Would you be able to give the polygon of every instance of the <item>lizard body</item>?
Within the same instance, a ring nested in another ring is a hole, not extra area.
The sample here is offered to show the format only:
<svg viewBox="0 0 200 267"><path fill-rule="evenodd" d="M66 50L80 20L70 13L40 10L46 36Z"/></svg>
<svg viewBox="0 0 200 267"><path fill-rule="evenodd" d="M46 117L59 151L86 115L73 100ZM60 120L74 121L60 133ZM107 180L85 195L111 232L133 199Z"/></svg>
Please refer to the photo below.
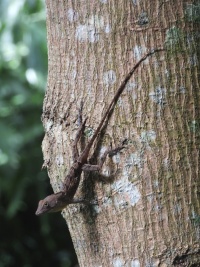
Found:
<svg viewBox="0 0 200 267"><path fill-rule="evenodd" d="M77 144L83 131L85 127L86 119L84 121L81 125L78 131L74 142L73 149L74 161L70 169L68 174L65 178L63 190L57 193L49 195L44 199L39 201L38 207L35 215L39 215L50 212L56 212L60 211L65 208L68 204L84 202L83 200L77 199L73 199L79 185L82 171L85 170L92 171L101 169L96 165L91 165L87 164L87 160L92 146L103 126L110 113L115 106L119 98L126 86L129 80L135 71L144 60L151 55L157 52L163 51L165 49L155 49L148 53L139 60L127 75L115 94L103 117L100 122L92 137L81 154L79 156L78 153ZM94 166L93 168L90 166Z"/></svg>

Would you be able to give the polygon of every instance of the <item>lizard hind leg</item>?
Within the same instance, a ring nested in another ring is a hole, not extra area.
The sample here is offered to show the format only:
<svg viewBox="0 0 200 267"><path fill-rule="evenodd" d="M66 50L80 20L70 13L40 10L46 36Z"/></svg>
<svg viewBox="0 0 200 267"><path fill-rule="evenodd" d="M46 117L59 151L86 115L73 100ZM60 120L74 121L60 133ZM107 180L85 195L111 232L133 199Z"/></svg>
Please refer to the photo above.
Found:
<svg viewBox="0 0 200 267"><path fill-rule="evenodd" d="M121 143L122 144L118 146L114 149L113 150L111 146L111 148L106 150L101 157L98 165L84 164L82 168L83 171L87 171L90 172L95 171L100 172L101 176L105 178L105 177L101 172L103 165L104 164L107 157L107 156L112 157L118 153L123 149L125 148L125 146L126 140L125 140Z"/></svg>

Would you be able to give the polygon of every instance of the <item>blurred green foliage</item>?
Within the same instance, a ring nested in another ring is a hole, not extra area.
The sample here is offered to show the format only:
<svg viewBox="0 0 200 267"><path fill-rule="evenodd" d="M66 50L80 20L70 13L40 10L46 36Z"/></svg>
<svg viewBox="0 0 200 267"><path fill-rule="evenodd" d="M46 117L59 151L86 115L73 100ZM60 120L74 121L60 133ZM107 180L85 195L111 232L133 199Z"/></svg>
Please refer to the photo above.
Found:
<svg viewBox="0 0 200 267"><path fill-rule="evenodd" d="M44 0L0 0L0 6L0 255L0 267L25 267L44 266L74 266L76 260L67 228L65 222L59 214L42 216L38 218L34 214L36 209L38 200L44 197L47 193L52 192L49 183L46 172L40 170L43 162L42 156L41 145L44 133L40 118L42 113L42 104L46 85L47 69L47 50Z"/></svg>

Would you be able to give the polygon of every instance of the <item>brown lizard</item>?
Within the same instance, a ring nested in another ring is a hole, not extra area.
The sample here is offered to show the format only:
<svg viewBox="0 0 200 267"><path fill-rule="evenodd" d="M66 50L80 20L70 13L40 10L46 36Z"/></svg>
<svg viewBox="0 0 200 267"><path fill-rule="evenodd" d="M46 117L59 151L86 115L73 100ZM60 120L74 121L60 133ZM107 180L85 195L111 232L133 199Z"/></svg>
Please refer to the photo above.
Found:
<svg viewBox="0 0 200 267"><path fill-rule="evenodd" d="M70 169L68 174L65 178L63 190L57 193L49 195L44 199L39 201L38 207L35 215L40 215L45 213L62 211L68 204L77 203L88 203L82 199L75 199L74 196L76 192L79 185L80 180L82 171L99 171L104 163L106 157L110 152L113 156L113 150L109 150L105 152L101 160L100 165L93 165L87 164L89 153L94 142L103 127L104 123L115 106L120 96L129 80L135 71L144 60L148 57L157 52L163 51L165 49L154 49L141 58L135 65L128 74L118 89L106 111L97 128L92 137L81 154L79 156L77 145L80 138L85 129L86 119L82 123L79 128L76 135L73 146L73 163ZM122 150L123 146L122 146L114 150L117 151Z"/></svg>

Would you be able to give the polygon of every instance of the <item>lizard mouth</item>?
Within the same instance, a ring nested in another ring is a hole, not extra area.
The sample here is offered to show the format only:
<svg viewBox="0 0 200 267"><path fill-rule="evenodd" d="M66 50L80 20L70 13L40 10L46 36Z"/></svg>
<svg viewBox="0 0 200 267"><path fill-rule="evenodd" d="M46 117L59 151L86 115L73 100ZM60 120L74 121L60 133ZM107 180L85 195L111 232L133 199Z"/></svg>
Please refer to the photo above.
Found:
<svg viewBox="0 0 200 267"><path fill-rule="evenodd" d="M48 212L48 211L37 210L35 213L35 215L39 216Z"/></svg>
<svg viewBox="0 0 200 267"><path fill-rule="evenodd" d="M37 211L36 211L35 215L39 216L39 215L43 214L41 212Z"/></svg>

